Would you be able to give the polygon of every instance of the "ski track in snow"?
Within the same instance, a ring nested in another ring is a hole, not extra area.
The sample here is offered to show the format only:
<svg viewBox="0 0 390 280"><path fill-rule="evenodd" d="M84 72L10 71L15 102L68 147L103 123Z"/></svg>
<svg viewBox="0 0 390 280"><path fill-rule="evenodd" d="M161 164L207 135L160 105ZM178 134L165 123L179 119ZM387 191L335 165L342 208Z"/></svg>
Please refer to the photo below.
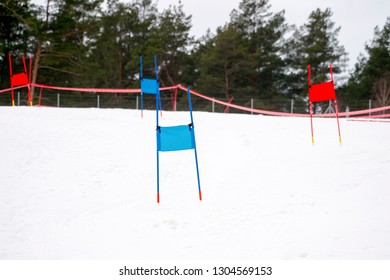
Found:
<svg viewBox="0 0 390 280"><path fill-rule="evenodd" d="M343 145L338 144L337 125L335 119L314 119L315 146L311 145L309 118L290 118L237 114L225 114L194 112L194 117L203 201L198 200L195 163L193 150L167 153L160 153L160 181L161 203L156 204L156 172L155 111L145 111L142 119L139 111L116 109L88 109L0 107L0 259L183 259L294 259L390 259L390 175L390 123L349 122L345 119L340 120ZM162 125L190 123L188 112L163 112Z"/></svg>

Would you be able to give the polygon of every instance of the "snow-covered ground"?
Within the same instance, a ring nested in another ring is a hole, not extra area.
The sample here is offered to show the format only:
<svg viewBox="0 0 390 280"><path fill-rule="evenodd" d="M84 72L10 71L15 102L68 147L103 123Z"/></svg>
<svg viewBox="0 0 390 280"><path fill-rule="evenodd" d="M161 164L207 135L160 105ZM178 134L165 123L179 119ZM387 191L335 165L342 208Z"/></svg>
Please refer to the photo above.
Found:
<svg viewBox="0 0 390 280"><path fill-rule="evenodd" d="M136 259L140 260L171 259L260 259L291 260L390 259L390 123L340 121L343 144L338 143L337 126L335 119L314 119L315 145L311 145L310 122L308 118L291 118L194 112L194 117L203 200L199 202L193 150L177 152L160 153L160 176L161 204L156 204L156 172L155 111L146 111L142 120L139 111L115 109L64 109L52 108L0 107L0 259ZM189 114L185 112L163 112L162 124L189 124Z"/></svg>

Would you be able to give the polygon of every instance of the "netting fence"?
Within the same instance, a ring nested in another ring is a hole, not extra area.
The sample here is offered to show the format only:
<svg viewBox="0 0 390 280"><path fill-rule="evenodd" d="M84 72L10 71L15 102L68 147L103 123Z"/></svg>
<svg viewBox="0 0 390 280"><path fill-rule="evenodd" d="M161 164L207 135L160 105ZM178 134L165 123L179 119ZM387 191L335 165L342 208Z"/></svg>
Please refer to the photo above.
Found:
<svg viewBox="0 0 390 280"><path fill-rule="evenodd" d="M55 87L36 84L34 92L33 101L34 106L38 106L72 108L107 108L140 109L140 89L78 89ZM231 100L231 102L208 96L192 91L192 103L194 111L201 111L223 113L223 112L253 114L288 115L294 115L303 116L309 114L309 108L306 100L274 99L250 99L236 98ZM363 113L359 115L389 117L390 112L388 107L379 107L379 103L374 100L362 100L350 102L346 102L341 100L338 104L341 116L357 115L352 112L361 111ZM163 110L170 111L186 111L189 109L185 92L186 88L179 85L172 87L161 89L161 97ZM15 106L28 106L27 90L25 86L15 90ZM315 112L317 115L333 113L333 104L329 102L316 103ZM143 108L146 110L155 110L155 95L143 94ZM0 90L0 106L7 106L11 105L11 96L9 93L10 89Z"/></svg>

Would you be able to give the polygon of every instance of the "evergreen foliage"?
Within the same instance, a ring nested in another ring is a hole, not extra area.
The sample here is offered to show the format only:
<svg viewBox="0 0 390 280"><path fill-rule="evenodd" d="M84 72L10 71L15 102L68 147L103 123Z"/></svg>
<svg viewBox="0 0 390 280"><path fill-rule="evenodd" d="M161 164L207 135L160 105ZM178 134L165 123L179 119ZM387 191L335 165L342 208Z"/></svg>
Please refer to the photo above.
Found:
<svg viewBox="0 0 390 280"><path fill-rule="evenodd" d="M329 79L329 64L333 65L335 75L339 77L336 81L342 80L347 60L347 53L337 40L340 30L332 20L332 12L330 8L323 10L317 9L311 12L306 23L299 27L289 25L286 21L284 11L273 11L269 0L242 0L237 8L231 12L230 21L215 30L215 34L210 31L200 38L193 38L190 34L192 25L191 15L187 15L181 2L162 11L157 10L157 0L135 0L124 2L120 0L47 0L45 6L36 6L29 0L14 1L10 0L0 0L0 60L1 88L9 87L8 52L17 57L22 54L32 55L34 63L32 77L33 82L73 87L124 88L139 88L139 55L145 56L145 76L153 75L153 56L157 55L160 67L159 76L161 86L180 84L187 85L198 91L210 96L227 100L232 97L236 99L263 99L261 106L267 106L276 101L293 99L297 102L306 102L307 92L307 65L311 64L313 83ZM390 69L390 17L383 28L375 27L373 41L366 45L367 57L361 56L346 84L339 87L338 96L345 100L379 98L379 84L386 84ZM16 68L19 62L15 58Z"/></svg>
<svg viewBox="0 0 390 280"><path fill-rule="evenodd" d="M375 93L375 83L388 76L390 72L390 17L388 17L383 28L375 27L373 39L370 44L366 44L365 48L367 52L368 56L360 56L358 61L350 78L347 85L344 90L347 96L350 100L363 98L368 99L376 99Z"/></svg>

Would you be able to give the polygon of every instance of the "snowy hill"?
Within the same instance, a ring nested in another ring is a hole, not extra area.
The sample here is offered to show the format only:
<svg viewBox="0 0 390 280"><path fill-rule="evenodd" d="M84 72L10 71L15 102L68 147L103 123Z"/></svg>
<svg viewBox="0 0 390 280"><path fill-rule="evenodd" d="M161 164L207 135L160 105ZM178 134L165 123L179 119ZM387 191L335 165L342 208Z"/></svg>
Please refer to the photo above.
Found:
<svg viewBox="0 0 390 280"><path fill-rule="evenodd" d="M0 259L262 259L293 260L314 259L390 259L390 123L340 121L343 146L338 143L337 126L335 119L314 119L315 146L311 145L310 122L308 118L265 117L256 115L220 114L194 112L203 202L198 199L194 154L192 150L160 154L160 180L161 204L156 204L156 176L155 111L146 111L142 120L139 111L115 109L72 109L13 107L0 107ZM189 114L185 112L163 112L162 124L189 123Z"/></svg>

